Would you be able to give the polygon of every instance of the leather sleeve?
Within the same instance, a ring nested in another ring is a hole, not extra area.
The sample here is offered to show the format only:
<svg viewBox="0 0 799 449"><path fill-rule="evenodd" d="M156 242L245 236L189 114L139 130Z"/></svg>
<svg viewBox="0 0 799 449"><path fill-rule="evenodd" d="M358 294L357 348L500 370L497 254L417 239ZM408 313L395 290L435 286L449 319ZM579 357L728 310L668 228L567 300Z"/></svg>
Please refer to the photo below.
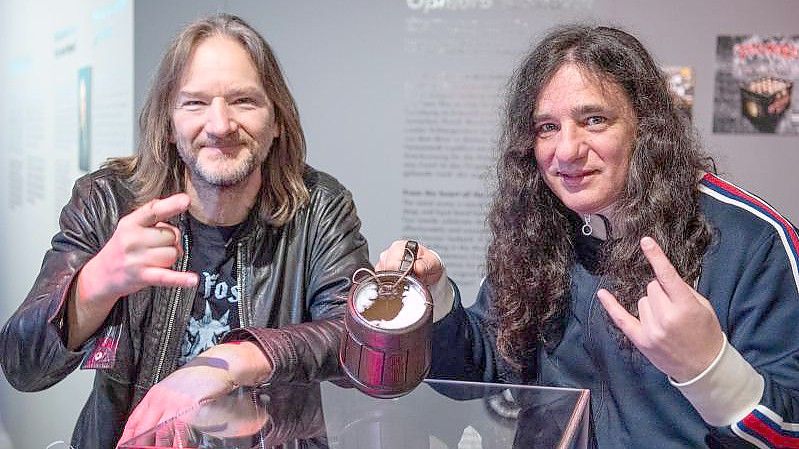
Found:
<svg viewBox="0 0 799 449"><path fill-rule="evenodd" d="M316 172L317 177L306 213L306 270L305 303L302 315L311 320L274 329L257 327L234 330L223 341L246 340L257 342L273 366L272 376L263 383L314 382L342 376L338 356L341 335L344 330L343 315L353 273L359 268L366 267L370 268L367 244L360 232L360 222L350 192L331 177L321 172Z"/></svg>
<svg viewBox="0 0 799 449"><path fill-rule="evenodd" d="M233 330L225 337L223 342L236 341L251 341L258 344L272 365L273 369L270 377L262 380L262 383L301 383L316 382L342 376L338 356L338 350L344 326L342 318L330 319L298 324L276 329L266 328L246 328Z"/></svg>
<svg viewBox="0 0 799 449"><path fill-rule="evenodd" d="M367 242L360 232L360 223L350 192L328 175L317 172L318 177L307 211L307 241L306 258L307 272L304 316L311 319L303 323L289 325L276 329L255 327L232 331L224 341L244 339L257 342L274 367L271 377L263 382L281 383L290 382L314 382L341 376L338 354L342 333L344 329L343 316L353 273L360 268L369 267Z"/></svg>
<svg viewBox="0 0 799 449"><path fill-rule="evenodd" d="M28 295L0 332L0 362L7 379L16 388L22 391L39 391L57 383L77 367L83 356L83 351L74 352L67 349L64 342L63 333L64 308L73 281L84 264L97 253L107 239L102 230L107 221L116 219L117 214L108 209L116 206L102 205L100 190L90 175L76 182L70 201L63 209L60 218L60 231L53 237L50 248L44 256L41 269Z"/></svg>
<svg viewBox="0 0 799 449"><path fill-rule="evenodd" d="M368 258L367 242L360 232L361 225L351 193L331 178L320 180L321 185L313 192L308 210L307 261L306 313L312 320L327 319L342 316L353 273L358 269L364 267L371 268Z"/></svg>

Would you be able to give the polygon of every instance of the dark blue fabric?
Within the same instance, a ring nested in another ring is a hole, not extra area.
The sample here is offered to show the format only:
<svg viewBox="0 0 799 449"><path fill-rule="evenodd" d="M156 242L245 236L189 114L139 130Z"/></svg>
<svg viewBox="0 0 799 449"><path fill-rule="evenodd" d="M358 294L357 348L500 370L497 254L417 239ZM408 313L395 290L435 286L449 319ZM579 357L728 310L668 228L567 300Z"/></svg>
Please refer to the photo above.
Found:
<svg viewBox="0 0 799 449"><path fill-rule="evenodd" d="M539 347L536 355L528 361L536 379L529 382L540 385L585 388L591 391L592 444L602 449L618 448L755 447L734 433L731 427L714 428L706 424L692 406L661 372L636 351L623 348L610 320L595 295L603 280L594 271L591 254L597 250L593 242L583 242L579 247L572 273L570 307L561 341L552 347ZM789 256L791 249L775 226L749 211L718 197L703 194L700 207L713 228L713 242L704 256L698 291L710 301L730 342L767 381L761 404L791 423L799 420L799 295ZM458 292L452 312L434 326L432 377L499 382L520 382L521 377L512 373L497 355L494 337L486 326L492 293L489 283L485 281L474 306L464 310Z"/></svg>

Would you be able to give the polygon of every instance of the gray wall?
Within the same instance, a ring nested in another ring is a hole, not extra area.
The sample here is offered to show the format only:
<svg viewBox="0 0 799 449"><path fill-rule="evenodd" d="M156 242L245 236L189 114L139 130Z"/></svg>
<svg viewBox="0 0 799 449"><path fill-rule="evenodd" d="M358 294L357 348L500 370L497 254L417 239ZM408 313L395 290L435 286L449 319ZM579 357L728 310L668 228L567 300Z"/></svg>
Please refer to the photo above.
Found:
<svg viewBox="0 0 799 449"><path fill-rule="evenodd" d="M553 24L578 20L618 25L638 35L663 65L692 66L695 78L694 121L706 147L713 153L722 175L764 198L790 218L799 217L799 204L793 194L793 170L799 161L798 138L776 135L712 134L713 100L717 35L758 34L799 35L799 4L792 0L762 2L742 0L647 2L635 0L499 0L444 2L412 0L374 1L367 0L309 1L288 3L244 0L171 2L165 7L160 2L140 0L136 3L136 99L140 102L161 50L175 29L198 14L214 11L226 11L241 15L263 33L278 55L297 101L308 140L308 159L312 165L332 173L353 191L374 258L394 239L413 236L435 247L453 264L466 265L455 273L468 298L475 293L482 269L482 240L477 238L471 250L459 251L447 244L442 233L463 231L449 228L417 232L406 223L404 190L419 185L428 190L491 191L490 163L485 165L486 176L454 179L412 178L403 175L403 164L410 156L406 149L409 109L416 105L409 92L423 88L421 79L479 75L492 80L478 86L450 88L448 100L476 91L497 92L493 98L479 97L477 107L493 110L484 116L489 134L496 132L496 110L502 102L503 82L533 39ZM423 3L468 5L464 10L441 9L424 12L411 7ZM410 46L425 40L433 49L412 51ZM491 145L483 145L485 154L492 155Z"/></svg>

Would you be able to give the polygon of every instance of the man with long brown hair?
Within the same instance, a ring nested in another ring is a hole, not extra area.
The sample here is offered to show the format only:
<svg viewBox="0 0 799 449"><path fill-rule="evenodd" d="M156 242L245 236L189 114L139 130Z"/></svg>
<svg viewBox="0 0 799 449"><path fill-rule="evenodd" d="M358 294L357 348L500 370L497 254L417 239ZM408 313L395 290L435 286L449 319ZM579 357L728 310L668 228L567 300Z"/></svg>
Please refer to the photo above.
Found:
<svg viewBox="0 0 799 449"><path fill-rule="evenodd" d="M79 448L113 448L119 441L151 427L180 409L225 393L238 386L268 382L321 380L338 372L337 350L342 323L339 317L352 272L369 265L367 248L350 193L333 178L306 165L304 139L296 107L271 48L253 28L235 16L220 14L191 23L175 39L162 60L140 117L140 144L136 155L110 160L103 168L78 180L33 289L3 329L0 339L2 365L9 382L22 391L37 391L55 384L77 367L96 369L94 388L74 431L72 445Z"/></svg>
<svg viewBox="0 0 799 449"><path fill-rule="evenodd" d="M712 174L710 161L693 137L693 131L676 106L657 64L635 36L607 27L571 26L555 29L533 48L516 72L510 89L497 168L498 186L488 220L493 234L487 256L487 276L474 307L464 309L456 292L436 298L432 377L588 388L591 392L592 444L600 448L799 447L799 273L796 266L799 241L795 227L762 200ZM437 291L446 278L441 260L422 247L414 271ZM377 269L396 269L405 242L397 242L381 255Z"/></svg>

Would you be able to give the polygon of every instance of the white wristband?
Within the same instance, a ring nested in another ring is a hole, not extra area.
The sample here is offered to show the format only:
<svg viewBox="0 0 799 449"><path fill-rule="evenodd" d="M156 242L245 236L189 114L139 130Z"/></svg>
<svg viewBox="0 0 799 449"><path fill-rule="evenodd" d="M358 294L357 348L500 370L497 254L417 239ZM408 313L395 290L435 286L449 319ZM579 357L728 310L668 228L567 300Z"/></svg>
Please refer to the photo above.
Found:
<svg viewBox="0 0 799 449"><path fill-rule="evenodd" d="M433 301L433 323L437 322L449 314L453 307L454 301L454 290L448 278L444 264L440 256L434 251L428 249L439 261L442 267L442 272L441 276L435 284L428 286L428 290Z"/></svg>
<svg viewBox="0 0 799 449"><path fill-rule="evenodd" d="M680 390L708 424L719 427L731 425L749 414L758 404L762 397L765 383L763 378L740 354L728 341L724 334L724 343L720 352L711 364L704 371L694 378L684 383L678 383L669 378L670 383Z"/></svg>

